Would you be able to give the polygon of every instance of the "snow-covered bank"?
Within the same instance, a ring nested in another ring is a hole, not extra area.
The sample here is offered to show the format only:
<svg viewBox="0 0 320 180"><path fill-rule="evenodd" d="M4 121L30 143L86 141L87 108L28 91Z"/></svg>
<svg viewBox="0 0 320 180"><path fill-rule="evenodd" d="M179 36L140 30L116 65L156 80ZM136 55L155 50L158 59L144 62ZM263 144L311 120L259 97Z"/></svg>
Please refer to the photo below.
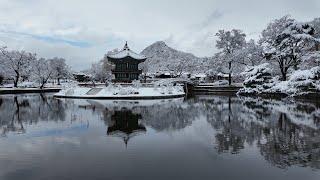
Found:
<svg viewBox="0 0 320 180"><path fill-rule="evenodd" d="M150 87L139 87L131 86L127 87L110 85L110 86L102 88L96 88L78 87L65 89L54 95L55 97L64 98L73 98L94 99L151 99L174 98L186 96L182 86Z"/></svg>
<svg viewBox="0 0 320 180"><path fill-rule="evenodd" d="M320 67L318 66L312 68L307 70L298 70L292 73L287 81L283 81L279 80L279 77L272 77L270 68L268 63L266 63L261 65L250 68L243 73L246 77L246 80L244 82L244 87L237 93L240 95L259 95L264 94L262 95L271 94L276 95L276 94L295 97L304 96L308 96L308 94L312 94L312 98L313 96L318 94L320 97Z"/></svg>

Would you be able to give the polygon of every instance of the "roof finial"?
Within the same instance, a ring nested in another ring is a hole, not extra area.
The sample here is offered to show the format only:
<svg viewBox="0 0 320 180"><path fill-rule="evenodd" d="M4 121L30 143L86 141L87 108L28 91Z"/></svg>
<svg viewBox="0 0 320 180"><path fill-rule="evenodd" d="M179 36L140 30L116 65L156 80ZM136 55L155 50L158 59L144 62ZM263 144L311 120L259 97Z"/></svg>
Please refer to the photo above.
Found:
<svg viewBox="0 0 320 180"><path fill-rule="evenodd" d="M129 50L129 48L127 42L127 40L123 49L125 50Z"/></svg>

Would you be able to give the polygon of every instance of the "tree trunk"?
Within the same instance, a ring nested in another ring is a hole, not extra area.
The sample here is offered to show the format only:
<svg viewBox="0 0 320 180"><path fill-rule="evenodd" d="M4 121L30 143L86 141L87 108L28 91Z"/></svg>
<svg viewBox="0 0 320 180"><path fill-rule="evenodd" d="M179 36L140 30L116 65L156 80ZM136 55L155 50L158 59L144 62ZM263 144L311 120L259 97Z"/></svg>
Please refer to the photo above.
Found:
<svg viewBox="0 0 320 180"><path fill-rule="evenodd" d="M229 85L230 87L232 83L231 70L231 62L229 62L229 72L228 77Z"/></svg>
<svg viewBox="0 0 320 180"><path fill-rule="evenodd" d="M228 104L228 111L229 109L228 117L228 121L230 124L231 120L231 113L232 115L231 106L231 98L229 95Z"/></svg>
<svg viewBox="0 0 320 180"><path fill-rule="evenodd" d="M4 77L0 75L0 85L2 85Z"/></svg>
<svg viewBox="0 0 320 180"><path fill-rule="evenodd" d="M298 63L299 65L297 58L295 56L293 59L294 64L294 68L293 66L294 70L298 70L299 68L298 67Z"/></svg>
<svg viewBox="0 0 320 180"><path fill-rule="evenodd" d="M60 83L60 78L57 78L58 84L58 85L62 85Z"/></svg>
<svg viewBox="0 0 320 180"><path fill-rule="evenodd" d="M19 107L18 97L16 96L14 97L14 101L16 108L16 112L15 113L17 116L18 122L20 119L20 105Z"/></svg>
<svg viewBox="0 0 320 180"><path fill-rule="evenodd" d="M281 72L283 82L284 81L288 80L287 79L286 74L287 74L285 70L282 69Z"/></svg>
<svg viewBox="0 0 320 180"><path fill-rule="evenodd" d="M42 82L40 88L41 89L45 88L44 87L44 84L46 83Z"/></svg>
<svg viewBox="0 0 320 180"><path fill-rule="evenodd" d="M19 74L16 74L14 81L14 87L17 88L18 83L20 76Z"/></svg>
<svg viewBox="0 0 320 180"><path fill-rule="evenodd" d="M43 79L41 82L40 90L41 89L43 89L47 81L48 80Z"/></svg>

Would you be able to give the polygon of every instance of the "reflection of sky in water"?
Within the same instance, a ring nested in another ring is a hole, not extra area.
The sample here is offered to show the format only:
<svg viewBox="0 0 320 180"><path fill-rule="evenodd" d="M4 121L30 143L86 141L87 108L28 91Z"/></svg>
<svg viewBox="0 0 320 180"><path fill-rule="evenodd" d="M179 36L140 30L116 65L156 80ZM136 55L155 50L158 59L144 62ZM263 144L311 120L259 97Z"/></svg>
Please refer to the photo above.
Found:
<svg viewBox="0 0 320 180"><path fill-rule="evenodd" d="M59 101L49 96L27 95L29 96L19 96L16 100L12 97L4 96L0 108L0 117L2 137L0 139L0 179L66 179L70 177L76 179L206 179L320 179L320 140L319 123L317 113L319 105L304 103L291 103L285 104L278 101L259 101L251 99L243 99L223 97L208 97L202 96L187 100L163 101L151 101L142 103L103 101L63 100ZM126 146L122 136L108 135L108 127L130 128L126 132L130 138ZM146 128L145 132L131 137L130 132L141 126ZM15 107L19 104L19 114Z"/></svg>
<svg viewBox="0 0 320 180"><path fill-rule="evenodd" d="M28 134L28 137L40 137L51 136L64 135L72 133L80 133L85 131L89 128L88 127L87 125L78 125L67 128L57 129L52 129L43 131L35 132Z"/></svg>

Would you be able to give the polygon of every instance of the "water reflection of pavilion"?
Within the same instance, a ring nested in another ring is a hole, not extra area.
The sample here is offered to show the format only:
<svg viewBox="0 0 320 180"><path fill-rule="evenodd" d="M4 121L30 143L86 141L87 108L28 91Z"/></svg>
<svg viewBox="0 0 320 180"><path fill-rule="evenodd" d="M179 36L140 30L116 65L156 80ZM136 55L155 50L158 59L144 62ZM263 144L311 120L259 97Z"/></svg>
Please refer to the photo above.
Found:
<svg viewBox="0 0 320 180"><path fill-rule="evenodd" d="M111 117L109 124L108 122L109 127L108 125L107 135L118 137L122 138L125 144L127 145L130 138L142 134L146 132L146 130L145 126L139 123L140 118L141 120L141 115L132 113L132 111L128 110L123 110L119 111L115 111Z"/></svg>

